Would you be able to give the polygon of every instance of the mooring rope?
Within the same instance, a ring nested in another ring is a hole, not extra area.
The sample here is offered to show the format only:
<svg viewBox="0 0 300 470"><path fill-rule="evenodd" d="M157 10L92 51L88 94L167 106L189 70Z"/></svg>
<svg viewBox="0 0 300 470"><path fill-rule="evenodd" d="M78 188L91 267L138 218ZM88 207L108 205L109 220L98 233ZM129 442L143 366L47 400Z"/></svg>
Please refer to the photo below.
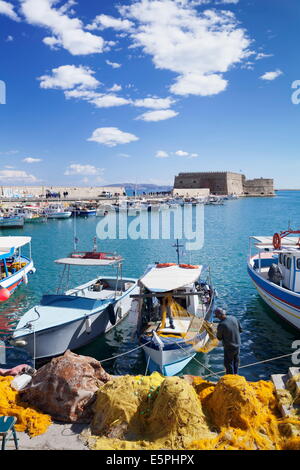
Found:
<svg viewBox="0 0 300 470"><path fill-rule="evenodd" d="M149 340L149 341L135 348L120 354L113 356L112 357L101 360L99 360L100 362L101 363L109 361L117 358L131 353L139 349L144 347L144 346L148 344L153 340Z"/></svg>
<svg viewBox="0 0 300 470"><path fill-rule="evenodd" d="M256 365L262 364L263 363L270 362L287 357L289 357L293 355L294 353L295 352L279 356L264 360L260 361L259 361L245 365L239 366L239 369L242 369ZM218 375L214 373L213 374L209 374L202 377L204 379L211 376L212 375ZM217 374L222 374L227 371L225 370L222 371Z"/></svg>

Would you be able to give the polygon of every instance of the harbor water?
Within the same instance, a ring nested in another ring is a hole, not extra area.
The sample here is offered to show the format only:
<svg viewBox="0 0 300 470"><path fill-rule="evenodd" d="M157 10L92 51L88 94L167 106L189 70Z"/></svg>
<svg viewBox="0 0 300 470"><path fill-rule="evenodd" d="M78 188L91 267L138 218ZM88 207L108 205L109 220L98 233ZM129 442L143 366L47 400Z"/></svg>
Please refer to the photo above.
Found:
<svg viewBox="0 0 300 470"><path fill-rule="evenodd" d="M293 341L299 338L299 333L279 319L273 311L261 301L247 274L247 259L249 248L249 235L269 235L287 228L289 224L294 228L299 228L300 222L299 217L300 191L282 191L272 198L243 198L226 201L224 205L214 206L205 206L205 236L203 249L196 251L184 252L180 258L183 263L210 265L213 283L218 293L217 305L226 309L228 313L237 316L243 328L241 354L241 365L251 364L293 352L292 347ZM0 306L0 330L38 302L43 294L55 292L58 285L62 267L55 264L54 260L65 256L73 250L74 236L74 220L70 218L65 220L49 220L45 223L35 224L26 223L23 229L2 230L0 235L27 235L32 237L32 253L37 271L29 280L28 284L18 288L9 300ZM109 252L116 252L124 257L123 276L140 277L149 263L157 262L176 262L177 258L173 240L131 240L98 240L98 250ZM130 350L138 346L136 332L137 312L133 309L124 321L109 333L76 352L102 360ZM206 355L199 354L187 365L181 374L207 375L211 371L220 373L223 369L223 348L219 347ZM129 354L103 364L107 371L114 374L144 374L146 367L143 351L139 349ZM239 372L249 380L269 379L271 373L284 373L292 365L290 357L254 365ZM76 234L79 240L78 250L91 250L100 218L96 217L76 218ZM95 268L86 268L75 267L71 272L70 288L99 275ZM102 271L103 275L112 275L113 271L109 268Z"/></svg>

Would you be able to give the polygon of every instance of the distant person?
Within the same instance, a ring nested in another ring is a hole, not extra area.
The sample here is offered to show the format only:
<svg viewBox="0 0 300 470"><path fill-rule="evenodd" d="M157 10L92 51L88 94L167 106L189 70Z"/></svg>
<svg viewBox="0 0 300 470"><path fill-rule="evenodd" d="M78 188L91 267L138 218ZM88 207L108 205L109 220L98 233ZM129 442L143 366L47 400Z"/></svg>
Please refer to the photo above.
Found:
<svg viewBox="0 0 300 470"><path fill-rule="evenodd" d="M221 308L217 308L214 313L216 317L220 320L217 330L217 338L223 343L224 351L224 365L226 370L226 374L238 374L238 370L240 357L240 344L241 346L240 334L242 330L239 320L235 316L227 315L225 310Z"/></svg>

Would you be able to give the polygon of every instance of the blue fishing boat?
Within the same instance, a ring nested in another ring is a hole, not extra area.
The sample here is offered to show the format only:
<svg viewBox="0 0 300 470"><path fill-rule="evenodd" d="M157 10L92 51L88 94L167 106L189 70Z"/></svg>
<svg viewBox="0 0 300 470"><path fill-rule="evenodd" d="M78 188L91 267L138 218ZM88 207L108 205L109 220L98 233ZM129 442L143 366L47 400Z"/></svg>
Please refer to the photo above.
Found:
<svg viewBox="0 0 300 470"><path fill-rule="evenodd" d="M44 359L62 354L68 349L77 349L91 342L99 336L108 332L122 321L127 315L130 309L132 301L130 294L138 293L137 280L130 278L122 278L122 258L114 254L92 251L94 252L74 252L66 258L55 261L64 267L60 285L55 295L44 295L39 304L33 307L22 316L13 334L12 340L17 344L22 344L29 356L35 359ZM116 276L99 276L74 288L64 291L63 284L64 280L68 285L71 266L78 267L82 270L89 267L102 268L111 266L116 268Z"/></svg>
<svg viewBox="0 0 300 470"><path fill-rule="evenodd" d="M0 288L7 290L11 295L18 286L23 283L27 284L28 280L28 275L34 273L35 269L33 261L31 257L31 237L5 236L7 237L0 237ZM21 251L23 246L28 245L28 254L26 257Z"/></svg>
<svg viewBox="0 0 300 470"><path fill-rule="evenodd" d="M0 229L7 228L23 228L24 224L24 218L19 216L15 216L9 215L10 216L6 216L0 217Z"/></svg>
<svg viewBox="0 0 300 470"><path fill-rule="evenodd" d="M250 237L250 251L248 259L248 273L262 299L283 319L294 327L300 330L300 231L289 230L280 233L276 233L272 236L256 236ZM253 256L252 251L253 241L257 252Z"/></svg>
<svg viewBox="0 0 300 470"><path fill-rule="evenodd" d="M139 323L139 339L146 355L147 367L150 372L157 371L166 376L172 376L178 374L208 342L210 338L207 328L207 322L210 322L213 314L215 293L210 281L209 269L204 277L205 267L171 263L150 265L146 272L139 282L140 288L140 293L137 297L141 299L141 305Z"/></svg>

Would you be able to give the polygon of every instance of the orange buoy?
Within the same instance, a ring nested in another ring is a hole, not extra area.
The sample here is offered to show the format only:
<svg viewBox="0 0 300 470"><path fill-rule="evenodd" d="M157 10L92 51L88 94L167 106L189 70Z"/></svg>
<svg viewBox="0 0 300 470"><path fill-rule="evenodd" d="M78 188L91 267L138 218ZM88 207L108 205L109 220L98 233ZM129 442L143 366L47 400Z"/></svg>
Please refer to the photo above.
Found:
<svg viewBox="0 0 300 470"><path fill-rule="evenodd" d="M8 300L11 294L9 290L7 288L1 287L0 288L0 302Z"/></svg>
<svg viewBox="0 0 300 470"><path fill-rule="evenodd" d="M183 264L179 264L179 267L187 269L197 269L200 267L196 265Z"/></svg>
<svg viewBox="0 0 300 470"><path fill-rule="evenodd" d="M276 233L273 236L273 245L275 249L280 249L281 247L281 238L280 234Z"/></svg>

